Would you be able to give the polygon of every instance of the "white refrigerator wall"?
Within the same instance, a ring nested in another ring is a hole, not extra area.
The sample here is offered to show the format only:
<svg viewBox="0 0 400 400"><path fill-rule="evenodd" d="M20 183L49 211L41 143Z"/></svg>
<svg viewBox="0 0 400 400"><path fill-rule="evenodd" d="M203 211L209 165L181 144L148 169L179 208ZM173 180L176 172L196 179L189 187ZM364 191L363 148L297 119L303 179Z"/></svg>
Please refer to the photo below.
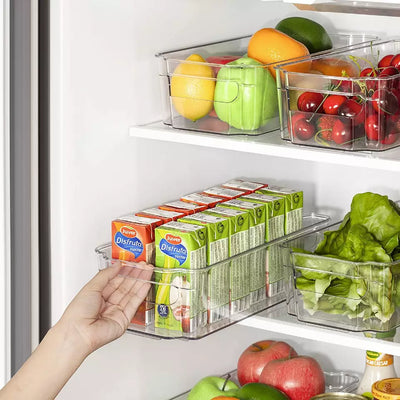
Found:
<svg viewBox="0 0 400 400"><path fill-rule="evenodd" d="M72 297L98 270L93 248L111 239L110 223L113 218L127 212L154 205L238 176L260 179L304 189L307 211L327 212L336 217L343 215L355 193L370 190L387 194L395 199L400 197L395 173L265 156L128 137L128 130L131 126L159 120L161 112L157 63L154 53L250 34L265 26L273 27L281 18L294 15L308 16L324 24L330 31L374 33L382 37L396 35L396 18L340 14L321 14L299 11L291 4L253 0L171 0L167 2L151 0L51 0L51 82L50 116L51 130L51 187L52 321L56 321ZM238 356L245 346L260 338L278 338L277 334L239 326L233 326L199 341L159 340L128 334L90 356L63 390L59 397L66 400L94 396L98 399L126 399L165 400L189 388L201 377L234 369ZM318 356L326 369L337 368L362 372L364 352L344 347L331 346L283 335L278 337L297 346L300 352Z"/></svg>

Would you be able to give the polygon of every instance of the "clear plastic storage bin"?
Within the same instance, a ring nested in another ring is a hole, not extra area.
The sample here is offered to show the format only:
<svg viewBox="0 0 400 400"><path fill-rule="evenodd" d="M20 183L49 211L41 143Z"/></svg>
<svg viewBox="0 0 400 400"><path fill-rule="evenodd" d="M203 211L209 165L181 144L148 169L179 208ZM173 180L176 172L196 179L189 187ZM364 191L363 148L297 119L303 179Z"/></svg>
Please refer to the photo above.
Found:
<svg viewBox="0 0 400 400"><path fill-rule="evenodd" d="M353 392L357 388L359 381L359 377L355 374L346 372L324 371L326 392ZM235 370L221 376L224 378L228 378L240 386L237 376L237 371ZM171 400L187 400L190 390L170 399Z"/></svg>
<svg viewBox="0 0 400 400"><path fill-rule="evenodd" d="M275 80L266 80L264 74L266 65L225 65L227 61L245 56L247 52L247 46L251 36L247 36L236 39L212 43L194 47L156 54L159 61L159 73L161 85L163 112L162 119L165 124L180 129L230 135L242 134L247 135L258 135L277 130L280 126ZM357 44L374 41L377 37L359 34L331 34L333 49L318 54L330 53ZM218 81L219 89L215 91L216 77L221 67L225 67L224 77ZM207 62L191 61L185 60L192 54L199 54ZM259 100L248 102L245 98L253 98Z"/></svg>
<svg viewBox="0 0 400 400"><path fill-rule="evenodd" d="M298 320L325 326L353 331L373 331L378 332L390 330L400 325L400 260L388 263L370 262L353 262L327 256L311 254L323 239L325 231L336 231L341 223L337 223L303 236L295 241L288 241L282 245L290 251L288 267L291 273L287 287L288 291L286 300L289 314L296 315Z"/></svg>
<svg viewBox="0 0 400 400"><path fill-rule="evenodd" d="M298 73L288 71L289 66L293 67L296 62L282 64L276 67L278 83L277 84L281 107L281 137L294 143L300 145L351 151L382 151L400 145L400 70L388 66L392 57L400 53L400 40L389 40L354 46L349 49L329 54L312 56L312 68L320 73ZM395 65L400 56L392 61Z"/></svg>
<svg viewBox="0 0 400 400"><path fill-rule="evenodd" d="M312 214L303 216L303 228L279 239L274 240L206 268L194 270L175 268L154 268L153 280L149 281L152 287L144 306L147 323L131 323L127 330L161 338L175 338L198 339L281 302L286 299L287 270L283 267L286 250L278 246L285 241L318 229L328 224L330 218L325 215ZM107 268L117 260L111 258L111 243L96 247L99 269ZM140 277L142 265L138 263L119 260L124 268L131 270L130 277L136 281L144 281ZM157 313L171 318L170 326L165 327L165 320L161 322L157 320ZM162 297L168 292L168 302ZM236 294L233 300L232 296L233 289ZM235 300L235 307L231 307Z"/></svg>

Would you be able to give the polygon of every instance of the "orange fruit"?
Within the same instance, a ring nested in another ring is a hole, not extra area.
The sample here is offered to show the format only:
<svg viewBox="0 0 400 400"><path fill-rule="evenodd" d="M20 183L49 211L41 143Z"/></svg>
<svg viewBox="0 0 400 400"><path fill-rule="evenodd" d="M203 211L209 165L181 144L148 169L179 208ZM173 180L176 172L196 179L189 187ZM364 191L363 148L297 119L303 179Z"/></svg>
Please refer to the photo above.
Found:
<svg viewBox="0 0 400 400"><path fill-rule="evenodd" d="M273 66L281 62L301 57L306 57L310 55L309 51L304 44L273 28L264 28L257 31L250 39L247 52L248 56L255 59L264 64L267 64L271 73L275 78L275 71ZM311 61L307 59L303 62L285 67L285 70L300 72L308 72L311 67Z"/></svg>
<svg viewBox="0 0 400 400"><path fill-rule="evenodd" d="M189 120L195 121L207 115L212 110L213 106L215 83L214 75L212 69L199 54L193 54L188 57L176 67L172 75L170 91L173 105L178 113Z"/></svg>
<svg viewBox="0 0 400 400"><path fill-rule="evenodd" d="M359 73L357 68L352 62L339 58L331 57L326 58L322 58L313 60L312 65L312 69L320 72L326 75L333 76L337 76L358 77Z"/></svg>

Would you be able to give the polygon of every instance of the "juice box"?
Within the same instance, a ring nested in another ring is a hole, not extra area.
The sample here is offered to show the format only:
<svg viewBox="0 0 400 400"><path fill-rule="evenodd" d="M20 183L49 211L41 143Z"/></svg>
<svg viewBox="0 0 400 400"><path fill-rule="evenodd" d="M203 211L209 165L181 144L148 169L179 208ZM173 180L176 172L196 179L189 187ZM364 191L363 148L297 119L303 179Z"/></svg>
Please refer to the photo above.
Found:
<svg viewBox="0 0 400 400"><path fill-rule="evenodd" d="M210 196L203 193L190 193L192 194L188 194L181 197L180 200L185 201L190 203L194 203L200 205L207 206L208 208L212 208L216 206L216 204L220 203L220 202L224 201L224 199Z"/></svg>
<svg viewBox="0 0 400 400"><path fill-rule="evenodd" d="M303 192L297 190L275 186L268 186L267 188L261 189L257 192L273 196L279 197L283 197L285 200L285 235L296 231L302 228L303 214Z"/></svg>
<svg viewBox="0 0 400 400"><path fill-rule="evenodd" d="M264 204L265 208L265 241L268 242L284 236L285 232L284 230L285 214L284 199L278 197L257 193L250 193L252 194L245 195L239 198L239 200L246 201L251 203L255 203Z"/></svg>
<svg viewBox="0 0 400 400"><path fill-rule="evenodd" d="M255 182L238 179L233 179L229 181L222 184L223 187L239 190L243 191L246 194L252 193L256 191L257 190L264 188L268 186L268 184L266 184Z"/></svg>
<svg viewBox="0 0 400 400"><path fill-rule="evenodd" d="M156 266L162 269L155 272L155 327L184 332L192 332L198 328L205 325L207 321L207 293L206 260L207 229L203 226L173 221L155 228Z"/></svg>
<svg viewBox="0 0 400 400"><path fill-rule="evenodd" d="M207 209L207 206L204 206L179 200L174 200L176 201L167 202L162 205L159 206L160 209L165 210L178 212L182 212L188 215L203 211Z"/></svg>
<svg viewBox="0 0 400 400"><path fill-rule="evenodd" d="M250 305L249 259L248 255L242 255L230 261L230 313L233 314L247 309ZM249 250L249 214L245 211L219 207L203 211L212 215L229 218L229 256L232 257Z"/></svg>
<svg viewBox="0 0 400 400"><path fill-rule="evenodd" d="M208 323L212 323L216 321L229 316L229 269L230 265L229 261L224 263L220 262L229 258L229 222L228 218L211 215L203 212L180 219L180 222L192 223L205 226L207 230L207 264L211 266L208 270L208 278L207 319Z"/></svg>
<svg viewBox="0 0 400 400"><path fill-rule="evenodd" d="M259 203L264 204L266 208L266 242L272 241L285 235L284 227L285 219L285 201L282 197L278 197L257 193L253 193L239 198L244 201ZM283 289L282 285L283 281L282 260L282 252L278 245L272 245L267 247L265 256L266 258L265 268L266 280L266 293L267 297L273 297Z"/></svg>
<svg viewBox="0 0 400 400"><path fill-rule="evenodd" d="M177 220L177 219L182 217L185 215L183 212L164 210L155 207L147 209L143 210L142 210L136 213L135 215L150 218L160 219L165 223Z"/></svg>
<svg viewBox="0 0 400 400"><path fill-rule="evenodd" d="M249 216L249 248L253 249L265 243L265 233L266 217L265 219L266 208L264 204L240 200L240 199L233 199L218 205L216 207L231 208L248 212ZM254 250L249 253L250 303L252 304L256 303L264 299L266 294L266 252L264 247L263 249Z"/></svg>
<svg viewBox="0 0 400 400"><path fill-rule="evenodd" d="M243 191L233 189L224 187L222 186L216 186L203 190L204 191L202 192L210 196L215 197L221 198L227 200L233 199L239 197L243 195Z"/></svg>
<svg viewBox="0 0 400 400"><path fill-rule="evenodd" d="M154 265L155 261L155 237L154 230L163 221L150 218L138 217L133 214L129 214L120 217L112 221L112 258L133 262L138 262L143 261ZM142 325L148 325L154 321L154 293L152 288L146 298L141 304L131 322Z"/></svg>

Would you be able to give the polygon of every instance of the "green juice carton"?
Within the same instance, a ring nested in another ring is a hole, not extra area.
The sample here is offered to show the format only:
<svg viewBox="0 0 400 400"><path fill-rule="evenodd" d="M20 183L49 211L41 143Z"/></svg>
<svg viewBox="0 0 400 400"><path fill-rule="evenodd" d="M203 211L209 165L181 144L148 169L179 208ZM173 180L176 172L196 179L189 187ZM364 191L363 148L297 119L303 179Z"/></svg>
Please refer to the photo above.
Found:
<svg viewBox="0 0 400 400"><path fill-rule="evenodd" d="M260 249L255 249L258 247L265 243L265 219L266 208L264 204L240 200L241 198L230 200L219 205L216 207L230 208L245 211L249 214L249 248L254 250L249 253L250 295L250 304L256 303L264 299L266 292L265 288L266 284L266 276L265 271L266 255L265 248Z"/></svg>
<svg viewBox="0 0 400 400"><path fill-rule="evenodd" d="M240 255L240 254L249 250L249 217L246 211L232 209L230 208L216 207L203 212L208 214L228 218L229 222L229 257L238 256L230 261L230 271L229 275L230 283L230 312L231 314L243 311L250 306L250 287L248 254Z"/></svg>
<svg viewBox="0 0 400 400"><path fill-rule="evenodd" d="M276 186L269 186L266 188L260 189L255 193L260 193L278 197L281 197L285 199L285 235L296 231L302 228L303 216L303 192L293 189Z"/></svg>
<svg viewBox="0 0 400 400"><path fill-rule="evenodd" d="M207 270L207 278L208 282L207 295L207 322L212 323L229 316L229 261L223 262L229 258L229 221L226 217L210 215L204 212L200 212L183 218L178 221L204 226L207 230L207 265L210 266Z"/></svg>
<svg viewBox="0 0 400 400"><path fill-rule="evenodd" d="M285 202L284 198L258 193L253 193L239 198L240 200L264 204L266 208L266 242L270 242L284 236L285 210ZM265 265L266 293L267 297L273 297L284 290L283 284L284 280L282 260L282 252L278 245L272 245L265 248Z"/></svg>
<svg viewBox="0 0 400 400"><path fill-rule="evenodd" d="M203 226L173 221L160 226L155 229L155 264L156 268L155 275L155 327L184 332L192 332L206 324L206 289L207 285L205 272L206 262L207 229Z"/></svg>
<svg viewBox="0 0 400 400"><path fill-rule="evenodd" d="M252 194L245 195L239 198L240 200L249 202L253 203L257 203L264 204L265 208L265 242L269 242L284 236L285 232L284 230L285 228L284 224L285 222L285 210L284 201L281 197L277 197L263 194L259 193L250 193Z"/></svg>

